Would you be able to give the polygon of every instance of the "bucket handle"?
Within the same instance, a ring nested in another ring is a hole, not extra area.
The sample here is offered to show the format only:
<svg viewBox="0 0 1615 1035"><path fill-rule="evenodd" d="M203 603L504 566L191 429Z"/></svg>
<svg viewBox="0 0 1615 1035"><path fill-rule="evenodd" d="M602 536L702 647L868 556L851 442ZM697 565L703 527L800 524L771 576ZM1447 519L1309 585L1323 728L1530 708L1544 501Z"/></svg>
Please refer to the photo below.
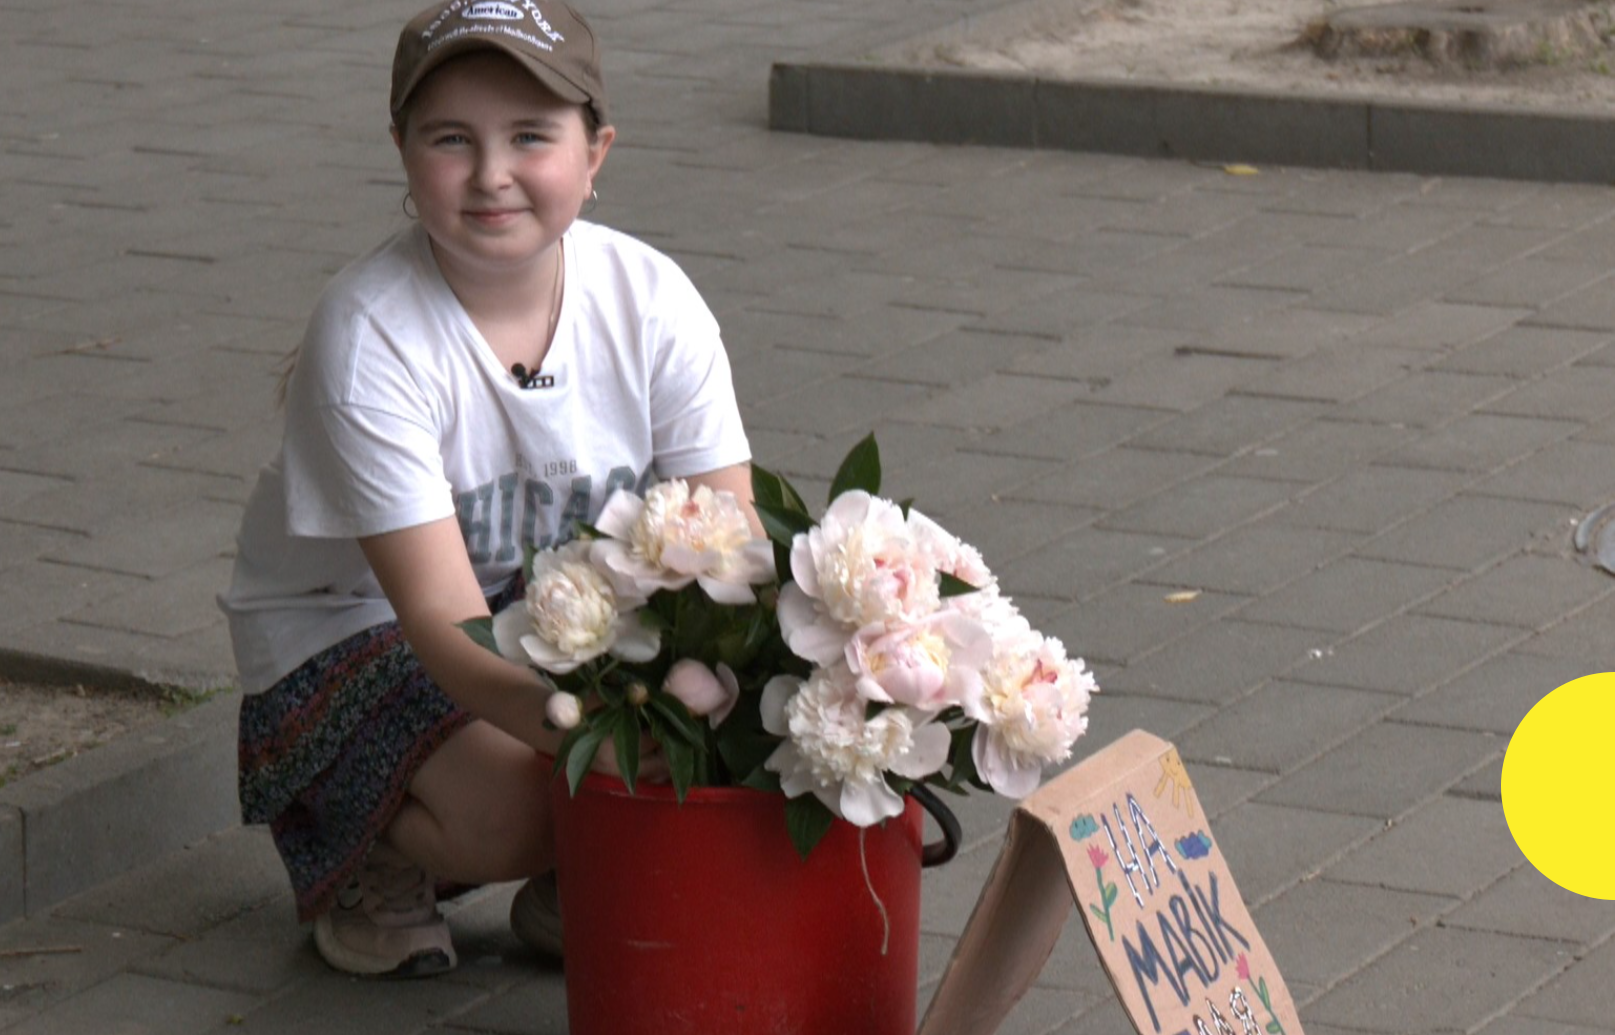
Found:
<svg viewBox="0 0 1615 1035"><path fill-rule="evenodd" d="M923 845L921 863L922 868L928 868L944 864L954 858L959 849L962 838L962 830L958 819L930 788L922 784L914 784L909 792L931 816L936 821L942 832L942 840Z"/></svg>

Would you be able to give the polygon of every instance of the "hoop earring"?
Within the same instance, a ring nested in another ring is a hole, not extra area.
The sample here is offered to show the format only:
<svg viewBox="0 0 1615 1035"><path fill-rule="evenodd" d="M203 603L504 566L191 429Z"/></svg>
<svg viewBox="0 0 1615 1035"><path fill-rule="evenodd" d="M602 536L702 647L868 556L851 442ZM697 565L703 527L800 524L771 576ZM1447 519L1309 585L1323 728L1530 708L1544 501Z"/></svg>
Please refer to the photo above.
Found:
<svg viewBox="0 0 1615 1035"><path fill-rule="evenodd" d="M418 209L412 212L410 206L413 199L410 192L407 189L401 201L401 208L408 219L416 220L419 216Z"/></svg>
<svg viewBox="0 0 1615 1035"><path fill-rule="evenodd" d="M582 209L580 215L586 215L591 214L599 204L599 197L597 191L591 188L590 196L586 204Z"/></svg>

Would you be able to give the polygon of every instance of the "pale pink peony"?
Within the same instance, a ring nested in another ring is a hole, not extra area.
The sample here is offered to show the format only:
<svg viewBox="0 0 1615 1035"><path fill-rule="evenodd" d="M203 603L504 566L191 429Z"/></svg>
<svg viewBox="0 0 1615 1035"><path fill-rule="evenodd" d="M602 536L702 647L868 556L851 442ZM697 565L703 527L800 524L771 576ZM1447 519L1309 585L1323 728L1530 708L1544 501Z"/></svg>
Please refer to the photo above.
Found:
<svg viewBox="0 0 1615 1035"><path fill-rule="evenodd" d="M886 772L918 781L941 769L947 758L951 738L946 726L929 722L929 714L902 707L890 707L871 717L866 714L867 702L858 695L855 678L844 665L817 669L805 680L788 676L775 677L766 685L760 707L765 729L785 739L766 761L766 767L780 775L782 789L788 798L811 792L835 814L862 828L903 813L903 799L886 784Z"/></svg>
<svg viewBox="0 0 1615 1035"><path fill-rule="evenodd" d="M901 510L895 504L860 491L850 491L836 497L817 526L795 537L791 552L792 581L783 588L777 609L782 631L794 654L820 665L833 665L856 630L875 623L915 621L937 611L939 604L936 570L929 555L918 544Z"/></svg>
<svg viewBox="0 0 1615 1035"><path fill-rule="evenodd" d="M984 627L961 613L941 611L912 623L887 623L866 626L855 634L845 648L845 662L857 680L858 691L866 700L907 705L935 712L979 695L981 686L980 670L992 657L993 643Z"/></svg>
<svg viewBox="0 0 1615 1035"><path fill-rule="evenodd" d="M908 522L919 548L927 554L936 570L956 577L979 590L996 585L996 578L977 549L954 536L933 520L916 509L909 509Z"/></svg>
<svg viewBox="0 0 1615 1035"><path fill-rule="evenodd" d="M1032 635L1006 637L983 673L981 696L965 702L965 713L979 723L972 745L977 772L996 792L1012 798L1024 797L1037 787L1044 767L1068 759L1074 741L1087 729L1086 712L1091 694L1099 689L1080 659L1068 659L1060 640Z"/></svg>
<svg viewBox="0 0 1615 1035"><path fill-rule="evenodd" d="M1031 625L1009 598L1002 594L995 582L978 591L949 598L944 602L945 609L965 615L982 625L996 644L1038 636Z"/></svg>
<svg viewBox="0 0 1615 1035"><path fill-rule="evenodd" d="M718 662L715 670L694 659L682 659L672 665L663 683L663 690L676 698L695 716L706 716L714 730L726 719L738 701L740 690L737 677L727 665Z"/></svg>
<svg viewBox="0 0 1615 1035"><path fill-rule="evenodd" d="M686 481L675 479L652 486L643 499L622 489L610 497L594 526L611 538L594 541L592 557L618 585L647 597L658 589L678 590L695 580L712 600L726 604L747 604L756 600L751 586L774 579L773 550L767 541L754 538L745 511L731 492L715 492L704 484L691 492Z"/></svg>
<svg viewBox="0 0 1615 1035"><path fill-rule="evenodd" d="M621 599L611 583L588 562L589 543L577 541L535 555L524 600L512 604L493 618L493 635L500 654L512 660L529 663L551 674L565 674L608 652L627 661L648 661L660 651L659 633L641 623L634 609L643 600Z"/></svg>

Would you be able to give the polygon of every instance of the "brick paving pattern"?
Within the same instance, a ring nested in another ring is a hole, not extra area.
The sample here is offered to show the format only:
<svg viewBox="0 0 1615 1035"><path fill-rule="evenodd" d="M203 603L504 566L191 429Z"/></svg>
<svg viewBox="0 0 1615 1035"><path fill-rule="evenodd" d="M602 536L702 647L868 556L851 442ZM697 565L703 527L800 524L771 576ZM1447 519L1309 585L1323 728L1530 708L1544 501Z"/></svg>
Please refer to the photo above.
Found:
<svg viewBox="0 0 1615 1035"><path fill-rule="evenodd" d="M1083 754L1137 726L1179 743L1240 885L1290 982L1309 1033L1572 1035L1615 1031L1615 909L1559 890L1524 862L1505 826L1498 789L1507 735L1536 700L1570 677L1605 670L1615 579L1576 562L1569 535L1579 518L1615 493L1615 193L1605 187L1273 168L1235 177L1215 166L1092 155L825 139L766 131L769 62L903 38L969 12L951 0L755 4L744 0L601 0L588 6L603 34L619 132L593 217L642 237L682 262L722 320L757 458L818 493L851 442L877 431L893 496L909 497L980 547L1032 620L1095 665L1102 687ZM407 4L0 0L8 25L0 51L0 310L0 649L200 685L229 681L227 638L212 597L226 582L241 503L277 439L276 372L326 278L403 222L403 178L385 132L386 64ZM464 966L447 979L378 988L325 971L300 928L263 832L232 828L0 930L0 1029L11 1035L91 1032L564 1032L562 979L524 954L503 924L510 887L483 890L454 908ZM969 850L926 878L920 1002L928 998L999 846L1008 805L974 798L961 807ZM1074 926L1005 1033L1114 1033L1125 1026ZM17 820L0 810L0 850L17 843ZM6 956L48 945L81 952Z"/></svg>

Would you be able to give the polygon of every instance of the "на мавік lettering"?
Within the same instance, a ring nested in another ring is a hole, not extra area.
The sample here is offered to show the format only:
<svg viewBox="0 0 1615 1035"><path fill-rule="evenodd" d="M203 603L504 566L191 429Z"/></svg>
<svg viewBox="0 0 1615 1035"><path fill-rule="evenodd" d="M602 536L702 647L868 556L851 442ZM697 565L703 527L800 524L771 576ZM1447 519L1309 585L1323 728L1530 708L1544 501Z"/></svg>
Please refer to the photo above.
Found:
<svg viewBox="0 0 1615 1035"><path fill-rule="evenodd" d="M1126 797L1127 812L1124 816L1119 804L1111 805L1115 823L1101 813L1101 823L1136 903L1143 912L1130 934L1119 927L1124 955L1157 1032L1162 1031L1153 1000L1163 983L1182 1007L1211 990L1226 965L1231 965L1240 949L1249 949L1250 941L1221 914L1218 878L1208 867L1203 878L1191 878L1185 867L1177 865L1137 799L1130 792Z"/></svg>

